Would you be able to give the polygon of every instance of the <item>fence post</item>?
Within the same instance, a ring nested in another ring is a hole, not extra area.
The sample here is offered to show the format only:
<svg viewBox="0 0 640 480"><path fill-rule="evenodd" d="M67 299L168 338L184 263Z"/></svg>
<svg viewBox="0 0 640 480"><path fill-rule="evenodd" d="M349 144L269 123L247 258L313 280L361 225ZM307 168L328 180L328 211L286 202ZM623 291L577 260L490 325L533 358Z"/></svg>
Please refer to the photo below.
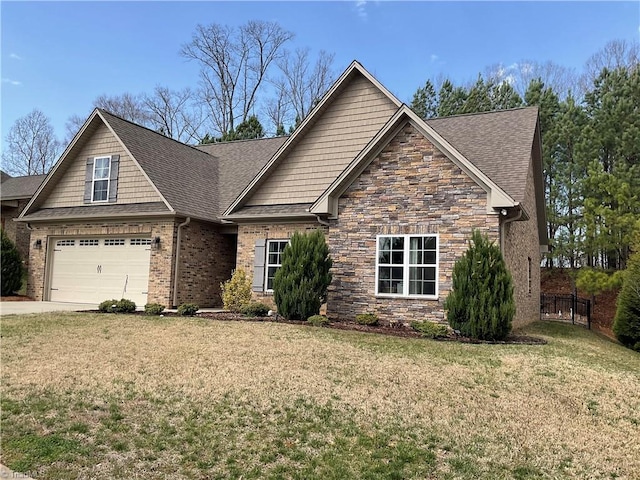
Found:
<svg viewBox="0 0 640 480"><path fill-rule="evenodd" d="M575 312L577 304L577 298L572 292L571 297L571 314L572 324L576 325L575 324Z"/></svg>
<svg viewBox="0 0 640 480"><path fill-rule="evenodd" d="M591 300L587 300L587 325L589 330L591 330Z"/></svg>

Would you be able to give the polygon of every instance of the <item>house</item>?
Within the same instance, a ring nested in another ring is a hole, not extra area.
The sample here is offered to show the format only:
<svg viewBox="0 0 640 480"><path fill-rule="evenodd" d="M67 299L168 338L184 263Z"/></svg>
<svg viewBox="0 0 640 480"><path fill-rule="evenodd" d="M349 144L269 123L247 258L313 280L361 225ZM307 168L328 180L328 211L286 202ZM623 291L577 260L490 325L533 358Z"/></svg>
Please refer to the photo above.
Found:
<svg viewBox="0 0 640 480"><path fill-rule="evenodd" d="M540 132L536 107L428 120L418 118L357 62L353 62L291 136L190 147L96 109L46 178L20 217L32 230L29 293L38 299L97 302L109 298L129 297L137 303L156 302L169 306L191 301L203 306L220 304L219 285L236 268L243 268L252 279L255 298L272 303L272 280L280 262L280 255L294 231L324 230L333 260L333 279L326 308L330 317L353 318L357 313L374 312L383 320L444 319L443 303L450 288L453 263L466 250L472 230L479 229L500 245L514 279L517 310L515 324L537 319L539 309L540 253L547 245L542 177Z"/></svg>
<svg viewBox="0 0 640 480"><path fill-rule="evenodd" d="M24 262L28 264L30 239L30 232L24 223L14 222L33 195L46 175L36 175L12 177L3 171L0 171L0 176L1 180L0 187L0 209L1 227L16 246Z"/></svg>

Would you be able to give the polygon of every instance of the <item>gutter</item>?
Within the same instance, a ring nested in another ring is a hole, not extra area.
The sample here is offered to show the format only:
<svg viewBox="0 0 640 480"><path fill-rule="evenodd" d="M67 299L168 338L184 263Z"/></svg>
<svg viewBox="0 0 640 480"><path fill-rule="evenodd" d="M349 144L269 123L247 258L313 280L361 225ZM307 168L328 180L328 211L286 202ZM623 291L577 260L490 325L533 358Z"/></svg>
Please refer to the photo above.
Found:
<svg viewBox="0 0 640 480"><path fill-rule="evenodd" d="M188 225L191 221L191 217L187 217L185 221L177 226L177 236L176 247L174 272L173 287L173 307L177 306L178 290L177 286L179 278L179 269L180 253L182 233L182 228Z"/></svg>

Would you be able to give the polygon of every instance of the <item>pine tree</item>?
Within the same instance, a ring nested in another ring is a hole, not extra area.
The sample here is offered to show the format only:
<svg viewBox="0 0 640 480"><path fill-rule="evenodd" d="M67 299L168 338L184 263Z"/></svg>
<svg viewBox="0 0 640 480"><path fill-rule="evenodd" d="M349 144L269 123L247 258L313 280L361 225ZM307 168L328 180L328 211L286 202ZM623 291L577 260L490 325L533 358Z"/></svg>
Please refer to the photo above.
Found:
<svg viewBox="0 0 640 480"><path fill-rule="evenodd" d="M467 98L467 93L465 89L461 87L454 87L452 82L448 79L443 82L438 94L438 99L437 116L442 117L454 115L463 113L464 106Z"/></svg>
<svg viewBox="0 0 640 480"><path fill-rule="evenodd" d="M273 286L274 292L274 298L279 314L288 319L299 319L304 320L319 313L321 305L326 301L328 287L331 282L332 276L330 270L332 263L322 230L318 230L307 234L297 232L291 237L290 244L282 251L281 266L276 273Z"/></svg>
<svg viewBox="0 0 640 480"><path fill-rule="evenodd" d="M9 238L3 230L1 230L1 256L0 260L1 266L1 296L10 295L20 289L22 282L22 277L24 269L20 255L15 245Z"/></svg>
<svg viewBox="0 0 640 480"><path fill-rule="evenodd" d="M515 304L513 296L513 282L499 248L484 235L475 230L467 252L457 260L453 268L452 289L445 301L444 307L447 312L447 319L452 328L459 330L463 335L478 339L493 340L503 339L510 333L515 312Z"/></svg>
<svg viewBox="0 0 640 480"><path fill-rule="evenodd" d="M419 87L414 94L410 107L417 115L424 119L427 119L436 117L438 108L437 95L434 87L431 81L427 80L425 83L424 87Z"/></svg>
<svg viewBox="0 0 640 480"><path fill-rule="evenodd" d="M624 277L624 282L617 300L617 308L613 326L613 330L616 336L621 343L626 346L640 352L640 251L629 257L628 265Z"/></svg>

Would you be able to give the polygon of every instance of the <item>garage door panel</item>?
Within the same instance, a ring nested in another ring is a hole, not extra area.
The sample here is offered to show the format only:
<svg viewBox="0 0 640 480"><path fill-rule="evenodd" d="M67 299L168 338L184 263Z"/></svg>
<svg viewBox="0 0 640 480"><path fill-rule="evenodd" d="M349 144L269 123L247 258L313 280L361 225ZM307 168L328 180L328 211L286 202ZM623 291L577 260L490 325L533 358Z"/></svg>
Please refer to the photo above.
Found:
<svg viewBox="0 0 640 480"><path fill-rule="evenodd" d="M140 238L114 237L101 239L65 239L57 241L54 252L51 276L51 288L50 301L62 301L96 303L112 298L127 298L139 305L145 305L147 298L150 258L150 239Z"/></svg>

